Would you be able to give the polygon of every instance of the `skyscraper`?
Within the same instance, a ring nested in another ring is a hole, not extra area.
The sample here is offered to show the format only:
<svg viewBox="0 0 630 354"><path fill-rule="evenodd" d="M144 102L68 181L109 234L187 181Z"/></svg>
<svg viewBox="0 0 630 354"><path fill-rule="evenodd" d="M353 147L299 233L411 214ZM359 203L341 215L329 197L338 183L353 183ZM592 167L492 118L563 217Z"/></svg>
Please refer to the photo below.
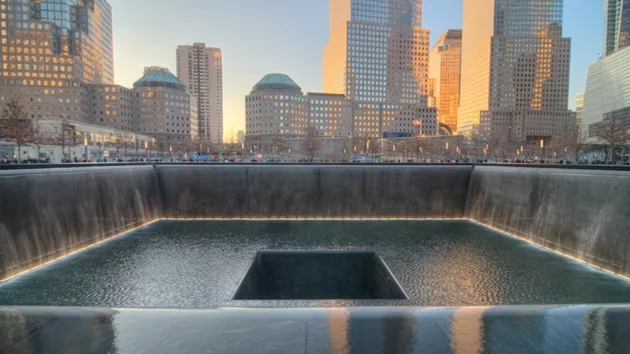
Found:
<svg viewBox="0 0 630 354"><path fill-rule="evenodd" d="M429 78L432 80L434 104L438 109L438 119L439 123L447 126L451 132L455 132L457 128L457 112L460 101L461 67L461 56L462 34L462 30L448 30L442 34L434 45L430 55Z"/></svg>
<svg viewBox="0 0 630 354"><path fill-rule="evenodd" d="M345 94L350 100L368 102L389 102L427 105L428 83L428 61L429 31L421 27L422 0L330 0L330 32L329 42L324 51L324 71L323 84L325 92Z"/></svg>
<svg viewBox="0 0 630 354"><path fill-rule="evenodd" d="M458 116L458 132L468 135L478 134L487 139L497 139L509 141L519 141L545 139L564 134L566 130L575 128L575 113L568 111L568 95L571 39L562 37L563 0L463 0L462 86L461 101Z"/></svg>
<svg viewBox="0 0 630 354"><path fill-rule="evenodd" d="M114 84L112 19L111 7L106 0L9 0L0 2L1 29L0 36L2 51L2 85L24 85L44 87L52 87L69 86L71 80L87 83Z"/></svg>
<svg viewBox="0 0 630 354"><path fill-rule="evenodd" d="M198 105L199 135L201 139L209 141L215 144L221 144L223 140L223 100L222 77L222 57L220 49L206 47L205 43L196 43L191 46L179 46L177 50L177 76L188 88L189 92L195 97Z"/></svg>
<svg viewBox="0 0 630 354"><path fill-rule="evenodd" d="M630 0L605 0L605 12L606 18L605 27L605 54L607 55L619 49L630 46Z"/></svg>

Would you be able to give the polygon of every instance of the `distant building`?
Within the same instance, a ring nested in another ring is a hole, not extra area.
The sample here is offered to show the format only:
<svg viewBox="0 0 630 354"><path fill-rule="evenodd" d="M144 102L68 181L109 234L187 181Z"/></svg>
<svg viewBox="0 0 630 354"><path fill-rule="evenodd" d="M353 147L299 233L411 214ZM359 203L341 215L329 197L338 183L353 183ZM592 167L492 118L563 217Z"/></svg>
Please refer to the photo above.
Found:
<svg viewBox="0 0 630 354"><path fill-rule="evenodd" d="M308 126L308 109L307 100L304 96L301 89L289 76L282 74L269 74L262 78L253 88L251 92L246 98L246 131L248 144L268 145L276 134L289 138L295 138L304 135Z"/></svg>
<svg viewBox="0 0 630 354"><path fill-rule="evenodd" d="M585 92L581 92L576 95L576 119L577 125L581 127L583 123L583 118L584 100Z"/></svg>
<svg viewBox="0 0 630 354"><path fill-rule="evenodd" d="M487 140L497 139L517 142L552 138L557 135L569 133L575 126L575 113L568 110L568 97L571 39L562 37L563 0L554 0L543 3L537 0L464 0L463 25L461 101L458 113L458 133L471 136L478 135Z"/></svg>
<svg viewBox="0 0 630 354"><path fill-rule="evenodd" d="M344 95L319 93L307 93L309 125L317 128L317 135L322 137L335 138L347 138L352 136L352 103L346 99Z"/></svg>
<svg viewBox="0 0 630 354"><path fill-rule="evenodd" d="M194 98L186 91L186 87L167 69L159 67L147 67L142 78L134 83L134 90L140 97L140 103L138 109L139 116L136 127L138 132L156 137L162 145L177 145L198 136L198 129L197 106Z"/></svg>
<svg viewBox="0 0 630 354"><path fill-rule="evenodd" d="M628 107L630 107L630 47L626 47L600 59L589 67L586 89L584 97L584 106L582 116L584 125L589 126L602 120L607 113Z"/></svg>
<svg viewBox="0 0 630 354"><path fill-rule="evenodd" d="M437 108L438 122L448 127L451 132L457 131L457 114L460 101L461 77L461 56L462 34L462 30L448 30L440 36L440 37L434 45L430 55L430 63L429 74L433 89L432 96L434 99L432 106Z"/></svg>
<svg viewBox="0 0 630 354"><path fill-rule="evenodd" d="M606 113L601 121L589 125L589 137L601 137L601 128L605 125L607 121L613 120L620 123L622 125L630 132L630 107L626 107L624 108Z"/></svg>
<svg viewBox="0 0 630 354"><path fill-rule="evenodd" d="M323 54L323 84L324 92L344 95L350 100L374 103L383 102L410 104L427 104L428 86L428 66L429 30L422 28L422 0L385 0L375 1L353 0L330 1L329 40Z"/></svg>
<svg viewBox="0 0 630 354"><path fill-rule="evenodd" d="M210 141L214 144L221 144L223 140L223 99L222 58L221 49L206 47L204 43L196 43L191 46L178 46L177 51L177 76L187 87L191 95L196 99L199 118L199 136L204 140Z"/></svg>
<svg viewBox="0 0 630 354"><path fill-rule="evenodd" d="M605 31L605 46L604 51L606 55L611 54L620 49L630 46L630 0L604 0L605 2L606 27Z"/></svg>
<svg viewBox="0 0 630 354"><path fill-rule="evenodd" d="M311 93L304 95L301 88L289 77L283 74L269 74L254 86L251 93L246 97L246 117L247 143L265 151L275 135L280 135L287 139L297 139L305 136L307 127L315 127L317 136L323 139L349 139L353 137L380 139L394 136L399 137L411 137L419 134L430 136L437 135L438 128L436 110L421 104L374 103L348 100L343 94Z"/></svg>

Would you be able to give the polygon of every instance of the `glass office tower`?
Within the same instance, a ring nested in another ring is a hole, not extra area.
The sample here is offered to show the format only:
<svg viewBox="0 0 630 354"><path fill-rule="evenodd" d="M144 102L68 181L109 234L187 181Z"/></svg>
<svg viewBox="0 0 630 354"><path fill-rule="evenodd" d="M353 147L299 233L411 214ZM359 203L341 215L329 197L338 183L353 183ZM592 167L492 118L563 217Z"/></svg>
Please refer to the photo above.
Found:
<svg viewBox="0 0 630 354"><path fill-rule="evenodd" d="M605 51L606 55L610 54L617 50L630 46L630 0L605 0L605 14L606 18L605 25Z"/></svg>
<svg viewBox="0 0 630 354"><path fill-rule="evenodd" d="M344 94L351 100L369 102L391 102L411 104L427 104L429 31L421 27L422 0L330 0L330 38L324 52L324 88L326 92Z"/></svg>
<svg viewBox="0 0 630 354"><path fill-rule="evenodd" d="M2 84L41 86L47 87L68 86L67 80L81 81L85 83L114 84L112 18L111 8L106 0L3 0L0 4L1 48Z"/></svg>

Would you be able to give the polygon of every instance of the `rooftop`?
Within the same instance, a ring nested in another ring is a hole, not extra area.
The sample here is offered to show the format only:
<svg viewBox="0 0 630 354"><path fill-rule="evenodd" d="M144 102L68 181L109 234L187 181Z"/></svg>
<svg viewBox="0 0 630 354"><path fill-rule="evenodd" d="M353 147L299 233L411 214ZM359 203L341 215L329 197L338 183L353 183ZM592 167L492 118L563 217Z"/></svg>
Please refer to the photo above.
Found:
<svg viewBox="0 0 630 354"><path fill-rule="evenodd" d="M301 91L300 86L295 83L288 75L279 73L273 73L265 76L253 87L252 91L255 91L269 89L288 90Z"/></svg>
<svg viewBox="0 0 630 354"><path fill-rule="evenodd" d="M185 85L174 75L166 68L158 67L149 67L145 69L144 76L134 83L134 88L149 87L158 87L169 88L184 91L186 90Z"/></svg>

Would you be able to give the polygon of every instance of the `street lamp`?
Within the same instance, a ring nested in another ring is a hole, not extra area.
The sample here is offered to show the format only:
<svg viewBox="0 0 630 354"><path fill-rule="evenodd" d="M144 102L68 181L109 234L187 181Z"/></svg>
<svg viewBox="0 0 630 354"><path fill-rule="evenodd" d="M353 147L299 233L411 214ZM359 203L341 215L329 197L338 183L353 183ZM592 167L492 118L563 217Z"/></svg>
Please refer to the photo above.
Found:
<svg viewBox="0 0 630 354"><path fill-rule="evenodd" d="M87 162L89 160L88 155L88 140L86 136L84 139L85 155L85 161Z"/></svg>

